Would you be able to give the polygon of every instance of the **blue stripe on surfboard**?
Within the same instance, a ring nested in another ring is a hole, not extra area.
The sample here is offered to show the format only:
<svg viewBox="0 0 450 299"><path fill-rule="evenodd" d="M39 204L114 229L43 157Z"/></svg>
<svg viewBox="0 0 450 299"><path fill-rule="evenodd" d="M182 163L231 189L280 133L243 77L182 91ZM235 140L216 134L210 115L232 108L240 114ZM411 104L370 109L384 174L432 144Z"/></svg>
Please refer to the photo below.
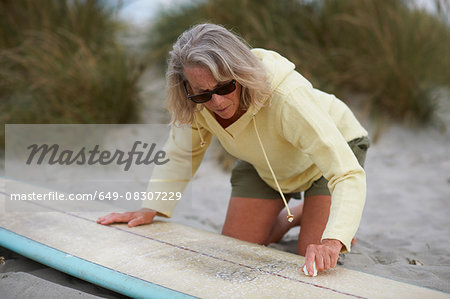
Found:
<svg viewBox="0 0 450 299"><path fill-rule="evenodd" d="M187 294L179 292L114 270L72 255L66 253L8 230L0 227L0 245L31 259L71 275L125 295L134 298L197 298Z"/></svg>

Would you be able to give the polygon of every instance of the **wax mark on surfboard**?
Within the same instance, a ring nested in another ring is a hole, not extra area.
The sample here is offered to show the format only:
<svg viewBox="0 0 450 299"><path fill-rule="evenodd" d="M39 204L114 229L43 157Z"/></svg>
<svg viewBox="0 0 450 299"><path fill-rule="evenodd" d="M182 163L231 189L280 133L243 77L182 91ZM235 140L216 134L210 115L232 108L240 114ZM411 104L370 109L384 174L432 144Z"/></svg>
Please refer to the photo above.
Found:
<svg viewBox="0 0 450 299"><path fill-rule="evenodd" d="M237 269L229 268L225 268L216 272L215 277L220 278L224 280L229 281L233 283L241 283L250 281L254 280L257 276L255 272L245 270L241 268L235 268Z"/></svg>
<svg viewBox="0 0 450 299"><path fill-rule="evenodd" d="M278 261L280 260L275 261L271 260L273 261L267 261L267 263L264 263L264 261L262 261L262 265L258 266L256 266L256 269L261 272L268 272L277 273L281 272L288 267L288 263L284 261ZM298 264L293 264L291 263L290 267L294 266L296 269L297 265Z"/></svg>
<svg viewBox="0 0 450 299"><path fill-rule="evenodd" d="M188 269L192 275L217 278L234 283L232 284L248 282L253 280L260 274L254 269L245 268L238 264L231 264L225 260L219 260L219 263L211 261L210 257L202 254L198 254L188 251L176 251L175 255L173 251L166 252L154 253L150 256L146 256L152 259L162 260L166 261L165 263L169 265L182 265L181 268Z"/></svg>
<svg viewBox="0 0 450 299"><path fill-rule="evenodd" d="M241 283L251 281L262 275L273 275L282 271L288 266L293 269L298 268L298 265L294 263L289 263L279 260L271 260L267 258L260 260L257 258L258 262L255 266L251 264L252 260L245 257L245 254L241 260L240 252L235 252L234 258L228 257L224 257L221 249L217 249L213 252L207 251L208 257L205 252L194 254L189 251L176 252L176 255L172 251L168 252L155 253L147 257L161 260L165 260L174 264L181 264L186 268L198 275L207 276L218 278L235 283ZM211 263L211 256L220 262L220 268L217 263ZM255 259L255 255L253 255L253 263ZM251 266L245 264L250 262Z"/></svg>
<svg viewBox="0 0 450 299"><path fill-rule="evenodd" d="M194 250L200 251L204 253L216 256L221 256L230 260L238 260L242 263L251 263L257 260L258 264L254 264L252 265L255 270L262 272L269 272L278 273L289 267L297 269L298 265L294 263L290 263L283 260L274 259L274 257L270 255L270 251L263 254L258 250L260 248L254 244L236 246L235 239L230 240L230 246L224 247L211 246L210 240L198 240L191 243L189 247Z"/></svg>
<svg viewBox="0 0 450 299"><path fill-rule="evenodd" d="M262 274L274 273L279 272L286 267L279 267L279 264L283 263L271 263L266 265L257 266L253 269L244 270L241 266L237 267L228 267L220 270L216 272L215 276L222 279L229 281L233 283L241 283L251 281L258 277Z"/></svg>

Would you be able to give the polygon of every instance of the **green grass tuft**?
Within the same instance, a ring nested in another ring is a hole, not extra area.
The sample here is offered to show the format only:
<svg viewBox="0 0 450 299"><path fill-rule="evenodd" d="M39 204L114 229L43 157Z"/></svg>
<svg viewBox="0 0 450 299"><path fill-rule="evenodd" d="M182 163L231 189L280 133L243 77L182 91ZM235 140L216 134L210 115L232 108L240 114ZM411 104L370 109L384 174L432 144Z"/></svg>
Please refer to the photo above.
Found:
<svg viewBox="0 0 450 299"><path fill-rule="evenodd" d="M102 1L88 0L84 1L36 0L28 0L10 1L0 1L0 124L26 123L31 124L44 123L125 123L135 119L138 106L138 81L141 75L137 62L133 61L117 40L120 26L115 17L116 11L103 6ZM0 132L0 144L4 142L4 128Z"/></svg>

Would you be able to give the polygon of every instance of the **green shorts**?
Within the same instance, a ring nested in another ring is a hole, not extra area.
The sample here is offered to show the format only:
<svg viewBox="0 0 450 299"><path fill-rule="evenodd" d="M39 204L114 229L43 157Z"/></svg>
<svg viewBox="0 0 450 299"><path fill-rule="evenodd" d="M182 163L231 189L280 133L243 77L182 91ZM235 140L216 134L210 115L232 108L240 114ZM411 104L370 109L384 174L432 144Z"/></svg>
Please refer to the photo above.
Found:
<svg viewBox="0 0 450 299"><path fill-rule="evenodd" d="M232 197L245 197L271 199L280 199L281 197L278 191L266 184L259 176L253 166L250 163L237 159L233 166L230 180L232 187ZM365 136L352 140L348 143L356 157L360 165L364 167L364 163L367 151L370 145L368 137ZM327 185L328 182L323 176L315 181L310 188L305 191L305 196L320 195L331 195ZM284 194L286 198L292 198L301 199L301 192L296 192L294 193Z"/></svg>

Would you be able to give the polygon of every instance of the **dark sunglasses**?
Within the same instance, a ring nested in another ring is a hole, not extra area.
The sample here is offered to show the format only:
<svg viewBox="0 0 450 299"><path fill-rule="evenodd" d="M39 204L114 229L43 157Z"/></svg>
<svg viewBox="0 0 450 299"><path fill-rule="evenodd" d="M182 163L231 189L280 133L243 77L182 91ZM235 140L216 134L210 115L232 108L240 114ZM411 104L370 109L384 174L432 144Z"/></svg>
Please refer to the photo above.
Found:
<svg viewBox="0 0 450 299"><path fill-rule="evenodd" d="M211 100L213 94L222 95L226 95L236 90L236 80L233 79L232 81L216 88L211 91L209 91L194 95L190 95L187 89L186 85L186 81L183 81L184 88L188 99L191 100L196 103L204 103L210 100Z"/></svg>

